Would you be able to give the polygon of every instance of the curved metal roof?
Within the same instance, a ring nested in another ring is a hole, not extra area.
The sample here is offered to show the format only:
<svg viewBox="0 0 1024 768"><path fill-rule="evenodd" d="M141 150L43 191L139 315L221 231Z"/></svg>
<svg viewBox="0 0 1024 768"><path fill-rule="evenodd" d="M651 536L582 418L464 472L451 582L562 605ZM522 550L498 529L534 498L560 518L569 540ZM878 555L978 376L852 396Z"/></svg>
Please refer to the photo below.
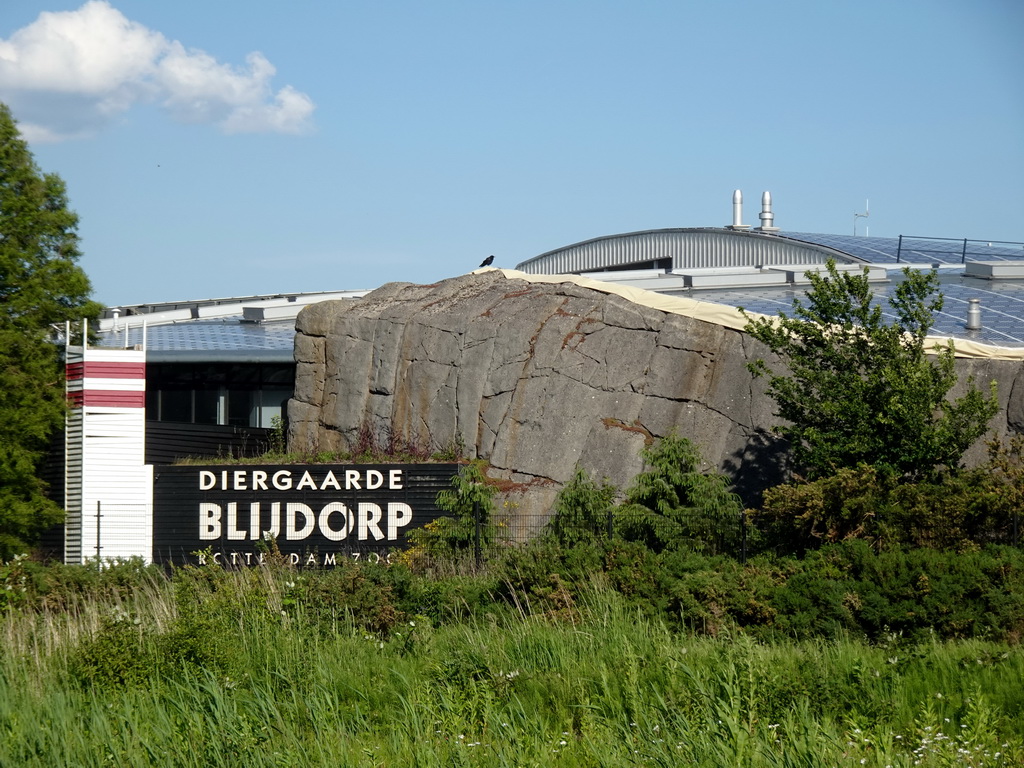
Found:
<svg viewBox="0 0 1024 768"><path fill-rule="evenodd" d="M655 267L667 269L719 268L823 264L830 258L841 263L857 263L865 260L846 251L821 243L791 239L763 232L710 228L674 228L641 231L595 238L544 253L520 263L515 269L532 274L557 274L591 272L612 269Z"/></svg>
<svg viewBox="0 0 1024 768"><path fill-rule="evenodd" d="M1024 251L1019 244L987 244L982 241L900 237L891 238L788 232L769 233L757 230L734 230L726 228L671 228L639 231L593 238L547 252L520 263L515 269L532 274L572 274L610 270L653 268L669 270L823 264L830 258L839 263L891 264L902 263L925 264L959 264L969 260L1024 260Z"/></svg>

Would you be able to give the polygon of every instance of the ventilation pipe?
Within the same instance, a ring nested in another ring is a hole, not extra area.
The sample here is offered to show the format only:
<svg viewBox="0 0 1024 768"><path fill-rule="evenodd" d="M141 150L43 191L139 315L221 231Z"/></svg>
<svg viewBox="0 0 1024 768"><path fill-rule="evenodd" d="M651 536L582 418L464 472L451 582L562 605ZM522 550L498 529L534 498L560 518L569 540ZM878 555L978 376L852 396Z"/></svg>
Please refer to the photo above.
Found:
<svg viewBox="0 0 1024 768"><path fill-rule="evenodd" d="M980 298L970 298L968 301L968 306L966 328L969 330L980 330L982 326L981 317Z"/></svg>
<svg viewBox="0 0 1024 768"><path fill-rule="evenodd" d="M764 191L762 197L762 209L759 217L761 224L758 230L762 232L776 232L780 229L774 226L774 216L771 209L771 196L769 191Z"/></svg>
<svg viewBox="0 0 1024 768"><path fill-rule="evenodd" d="M726 228L733 230L744 230L749 229L749 225L742 224L742 192L738 189L733 192L733 223Z"/></svg>

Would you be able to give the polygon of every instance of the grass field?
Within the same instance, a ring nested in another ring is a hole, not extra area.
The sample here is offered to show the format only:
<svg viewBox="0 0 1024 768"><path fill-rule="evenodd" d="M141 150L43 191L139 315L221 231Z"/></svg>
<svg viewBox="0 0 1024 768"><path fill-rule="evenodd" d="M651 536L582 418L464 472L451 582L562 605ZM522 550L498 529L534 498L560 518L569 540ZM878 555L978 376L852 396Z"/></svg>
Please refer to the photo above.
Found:
<svg viewBox="0 0 1024 768"><path fill-rule="evenodd" d="M394 614L385 629L373 629L346 607L325 604L311 584L320 576L273 568L228 572L210 568L179 571L171 579L150 571L113 588L53 604L6 610L0 664L0 766L454 766L582 766L673 765L740 766L1024 766L1024 656L1019 645L979 640L905 642L895 634L870 643L846 635L810 640L755 640L742 632L703 636L673 629L632 609L619 593L595 584L584 589L572 610L537 614L509 603L481 613L451 605L444 622L416 613Z"/></svg>

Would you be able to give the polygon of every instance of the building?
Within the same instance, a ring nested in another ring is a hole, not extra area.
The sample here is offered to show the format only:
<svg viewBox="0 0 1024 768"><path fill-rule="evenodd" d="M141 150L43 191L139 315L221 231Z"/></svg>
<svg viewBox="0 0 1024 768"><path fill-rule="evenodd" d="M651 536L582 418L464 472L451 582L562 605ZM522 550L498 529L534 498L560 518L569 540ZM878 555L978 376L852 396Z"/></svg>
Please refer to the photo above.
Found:
<svg viewBox="0 0 1024 768"><path fill-rule="evenodd" d="M263 453L294 389L294 321L302 306L330 299L357 299L366 291L335 291L127 306L110 309L99 325L97 341L86 347L67 347L68 389L73 406L59 464L65 471L50 482L68 512L63 539L55 545L67 562L134 555L152 558L153 487L161 467L183 457ZM517 265L525 274L578 274L602 281L768 314L789 310L808 288L807 271L821 270L830 259L844 270L867 270L880 302L898 285L904 268L937 270L946 302L934 331L988 356L1024 357L1024 244L914 237L885 238L795 233L775 228L769 193L764 194L757 228L743 224L741 195L734 195L733 224L722 227L660 229L598 237L544 253Z"/></svg>
<svg viewBox="0 0 1024 768"><path fill-rule="evenodd" d="M295 372L293 350L295 317L304 305L329 299L352 299L364 294L360 291L262 296L111 308L100 321L95 340L83 346L66 346L67 388L71 406L62 443L56 446L47 476L52 495L63 503L68 516L61 531L44 544L46 549L73 564L96 558L139 556L152 560L153 468L187 457L256 455L265 451L293 388Z"/></svg>
<svg viewBox="0 0 1024 768"><path fill-rule="evenodd" d="M770 315L791 309L794 299L803 295L809 283L805 273L822 269L830 258L840 269L859 270L867 268L881 305L902 278L902 269L937 269L946 304L934 327L934 334L996 347L1024 347L1024 243L900 236L891 238L786 232L775 227L769 192L763 195L758 228L742 224L740 192L734 194L733 225L716 228L679 228L641 231L594 238L547 252L518 264L516 269L531 274L574 274L672 295L683 295Z"/></svg>

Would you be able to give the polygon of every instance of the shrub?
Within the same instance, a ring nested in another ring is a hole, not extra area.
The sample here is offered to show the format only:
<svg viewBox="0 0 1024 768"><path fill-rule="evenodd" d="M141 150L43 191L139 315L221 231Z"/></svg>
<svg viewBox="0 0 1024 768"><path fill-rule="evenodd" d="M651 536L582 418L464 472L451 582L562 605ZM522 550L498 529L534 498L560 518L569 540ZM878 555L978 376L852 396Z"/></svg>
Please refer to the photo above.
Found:
<svg viewBox="0 0 1024 768"><path fill-rule="evenodd" d="M671 433L652 448L644 449L641 454L648 469L636 476L617 517L616 531L625 539L640 542L655 551L686 546L701 551L712 553L735 548L741 535L740 518L743 508L738 496L730 491L728 479L722 473L706 474L699 471L701 460L699 450L688 440Z"/></svg>
<svg viewBox="0 0 1024 768"><path fill-rule="evenodd" d="M615 486L605 481L597 482L583 468L577 468L573 477L560 491L555 500L552 519L549 525L549 531L562 546L594 543L607 537L615 498L618 492Z"/></svg>
<svg viewBox="0 0 1024 768"><path fill-rule="evenodd" d="M1019 638L1024 625L1024 554L1012 547L996 547L970 552L941 551L922 548L894 548L875 553L866 541L852 540L810 552L806 558L785 560L792 572L769 598L776 613L774 628L794 637L832 636L841 631L852 631L877 641L893 634L913 642L933 636L941 638Z"/></svg>
<svg viewBox="0 0 1024 768"><path fill-rule="evenodd" d="M437 519L423 527L409 532L407 538L414 551L405 556L413 561L421 551L431 558L450 557L470 550L475 544L478 527L481 547L489 547L496 540L496 528L493 523L495 487L489 484L478 464L466 464L452 480L452 488L443 490L437 495L436 506L452 514Z"/></svg>
<svg viewBox="0 0 1024 768"><path fill-rule="evenodd" d="M575 618L577 604L584 591L592 588L594 575L602 568L602 547L598 545L581 545L566 547L549 538L540 538L527 545L508 549L490 568L498 580L497 596L520 611L570 619Z"/></svg>
<svg viewBox="0 0 1024 768"><path fill-rule="evenodd" d="M894 484L872 466L861 465L855 468L844 468L827 477L810 482L796 482L779 485L766 491L761 509L754 513L754 523L763 530L766 544L798 552L806 548L853 538L873 538L877 536L877 516L883 513Z"/></svg>
<svg viewBox="0 0 1024 768"><path fill-rule="evenodd" d="M340 626L349 622L365 630L385 636L397 625L409 619L398 603L409 588L410 573L403 565L389 566L344 560L328 571L295 574L286 584L287 590L284 596L285 610L321 633L336 632Z"/></svg>
<svg viewBox="0 0 1024 768"><path fill-rule="evenodd" d="M145 635L140 619L120 612L103 618L99 631L93 636L84 640L69 654L68 665L71 677L83 687L100 687L132 685L144 682L149 676L153 667L153 657L144 641Z"/></svg>
<svg viewBox="0 0 1024 768"><path fill-rule="evenodd" d="M1016 490L1013 484L994 472L991 465L952 473L940 473L917 482L900 482L895 476L867 465L846 468L814 481L787 483L766 491L761 509L754 514L754 523L763 531L765 543L780 551L801 552L805 549L851 539L864 539L877 548L911 546L941 549L971 549L988 543L1007 542L1012 540Z"/></svg>

